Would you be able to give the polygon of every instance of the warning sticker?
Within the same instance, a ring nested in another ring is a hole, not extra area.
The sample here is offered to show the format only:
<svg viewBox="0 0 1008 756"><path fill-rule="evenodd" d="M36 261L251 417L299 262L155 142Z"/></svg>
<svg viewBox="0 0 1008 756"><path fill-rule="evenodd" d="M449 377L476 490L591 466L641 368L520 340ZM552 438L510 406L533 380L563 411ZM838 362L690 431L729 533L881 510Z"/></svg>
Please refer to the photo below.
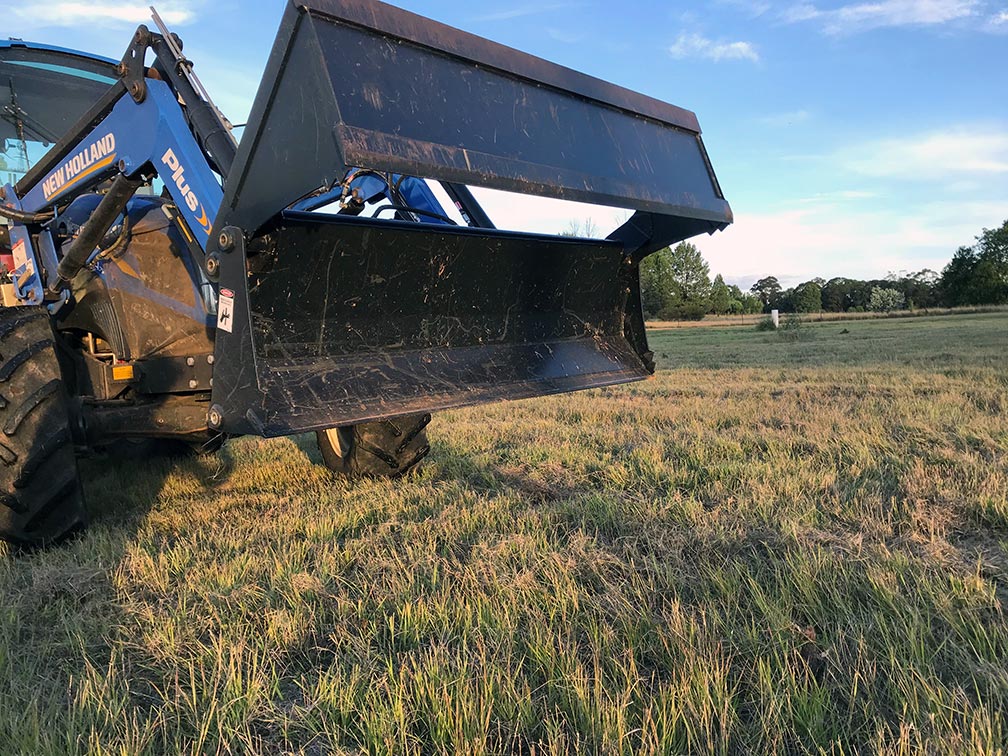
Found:
<svg viewBox="0 0 1008 756"><path fill-rule="evenodd" d="M232 333L234 302L234 292L226 288L221 288L219 297L217 327L220 330Z"/></svg>
<svg viewBox="0 0 1008 756"><path fill-rule="evenodd" d="M19 278L25 279L34 274L34 267L32 259L27 255L25 242L23 239L17 241L12 248L12 254L14 259L15 271L25 268Z"/></svg>

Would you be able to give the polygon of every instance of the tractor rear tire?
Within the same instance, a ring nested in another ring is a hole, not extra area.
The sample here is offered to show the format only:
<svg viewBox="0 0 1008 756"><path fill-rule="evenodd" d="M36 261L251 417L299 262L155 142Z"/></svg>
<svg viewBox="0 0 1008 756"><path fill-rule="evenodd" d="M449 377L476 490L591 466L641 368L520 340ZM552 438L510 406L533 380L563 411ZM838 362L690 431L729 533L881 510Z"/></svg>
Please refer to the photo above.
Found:
<svg viewBox="0 0 1008 756"><path fill-rule="evenodd" d="M58 362L48 312L42 307L0 307L0 538L22 547L32 548L59 542L85 526L86 516L70 424L69 401Z"/></svg>
<svg viewBox="0 0 1008 756"><path fill-rule="evenodd" d="M329 429L317 432L317 440L325 465L335 472L351 477L400 477L414 469L429 451L425 429L431 419L431 414L417 414L360 424Z"/></svg>

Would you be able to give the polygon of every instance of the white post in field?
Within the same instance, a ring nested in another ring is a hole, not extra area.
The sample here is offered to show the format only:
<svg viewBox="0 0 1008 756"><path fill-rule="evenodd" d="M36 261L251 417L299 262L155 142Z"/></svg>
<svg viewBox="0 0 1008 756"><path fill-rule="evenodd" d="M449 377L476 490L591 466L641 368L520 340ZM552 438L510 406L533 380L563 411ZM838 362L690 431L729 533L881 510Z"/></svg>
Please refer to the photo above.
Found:
<svg viewBox="0 0 1008 756"><path fill-rule="evenodd" d="M775 329L779 327L779 310L774 308L771 312L771 318Z"/></svg>

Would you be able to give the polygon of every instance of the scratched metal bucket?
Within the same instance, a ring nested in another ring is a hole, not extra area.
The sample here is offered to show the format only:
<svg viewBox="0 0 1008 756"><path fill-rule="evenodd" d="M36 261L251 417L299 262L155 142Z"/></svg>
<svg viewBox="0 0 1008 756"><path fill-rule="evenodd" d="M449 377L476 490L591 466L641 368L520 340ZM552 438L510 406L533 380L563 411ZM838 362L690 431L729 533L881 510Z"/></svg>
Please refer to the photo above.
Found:
<svg viewBox="0 0 1008 756"><path fill-rule="evenodd" d="M229 431L277 435L414 412L614 384L644 378L653 370L639 307L638 264L647 253L693 235L723 229L732 215L717 183L692 113L372 0L315 0L289 4L230 175L213 237L230 228L247 241L236 250L220 249L222 288L233 294L231 330L218 330L213 398ZM302 197L338 184L352 167L635 210L633 217L606 240L571 239L474 227L291 211Z"/></svg>

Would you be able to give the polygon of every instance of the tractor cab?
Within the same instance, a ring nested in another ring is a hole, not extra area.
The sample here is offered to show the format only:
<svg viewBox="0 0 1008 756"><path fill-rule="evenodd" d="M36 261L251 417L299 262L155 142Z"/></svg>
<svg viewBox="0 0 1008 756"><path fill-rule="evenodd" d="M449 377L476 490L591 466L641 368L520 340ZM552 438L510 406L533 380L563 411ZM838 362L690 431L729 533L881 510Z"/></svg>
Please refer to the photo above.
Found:
<svg viewBox="0 0 1008 756"><path fill-rule="evenodd" d="M71 50L10 39L0 42L0 185L16 184L27 172L117 80L116 61Z"/></svg>

